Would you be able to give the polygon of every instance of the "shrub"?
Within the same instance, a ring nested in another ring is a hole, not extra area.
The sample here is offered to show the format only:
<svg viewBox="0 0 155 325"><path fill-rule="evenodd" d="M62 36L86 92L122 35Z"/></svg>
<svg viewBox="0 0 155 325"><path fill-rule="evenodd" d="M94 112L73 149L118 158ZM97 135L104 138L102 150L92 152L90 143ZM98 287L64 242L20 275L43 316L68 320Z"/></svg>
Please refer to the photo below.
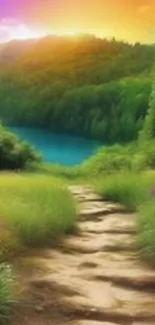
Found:
<svg viewBox="0 0 155 325"><path fill-rule="evenodd" d="M103 147L96 152L93 156L87 159L84 163L79 166L79 174L86 176L88 175L97 176L107 173L110 174L123 171L130 172L135 172L155 168L155 141L153 140L147 142L143 142L143 143L139 141L131 143L125 146L116 144L110 147Z"/></svg>
<svg viewBox="0 0 155 325"><path fill-rule="evenodd" d="M0 265L0 324L2 324L6 322L7 325L8 323L8 319L10 315L11 310L14 300L13 302L14 293L13 291L14 279L11 267L8 265L3 263L1 264Z"/></svg>
<svg viewBox="0 0 155 325"><path fill-rule="evenodd" d="M62 182L54 178L46 176L30 175L25 176L19 175L1 175L0 190L0 195L1 199L0 204L0 213L4 216L9 228L16 232L21 242L21 243L29 245L43 245L57 238L65 233L71 232L74 228L76 215L76 206L73 198Z"/></svg>
<svg viewBox="0 0 155 325"><path fill-rule="evenodd" d="M131 170L132 168L132 159L136 149L136 144L134 143L129 145L124 146L116 144L110 147L104 147L98 150L93 156L88 159L80 166L80 170L82 174L88 174L88 173L93 175L96 176L107 173L111 173L124 170L124 171Z"/></svg>
<svg viewBox="0 0 155 325"><path fill-rule="evenodd" d="M147 141L140 143L139 147L139 151L138 153L140 157L140 154L143 158L143 168L141 169L145 169L150 168L150 169L155 168L155 140L150 140L152 141Z"/></svg>
<svg viewBox="0 0 155 325"><path fill-rule="evenodd" d="M33 162L40 162L41 160L40 156L37 153L30 145L24 142L21 142L16 136L9 132L4 129L4 128L0 127L0 169L24 169L27 165L32 163Z"/></svg>

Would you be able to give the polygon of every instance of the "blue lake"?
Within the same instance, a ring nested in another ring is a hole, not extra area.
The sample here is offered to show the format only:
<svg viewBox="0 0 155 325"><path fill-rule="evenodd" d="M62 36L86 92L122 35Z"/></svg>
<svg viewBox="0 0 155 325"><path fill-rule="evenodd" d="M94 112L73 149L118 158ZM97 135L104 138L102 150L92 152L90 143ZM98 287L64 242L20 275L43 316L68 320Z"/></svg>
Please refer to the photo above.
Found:
<svg viewBox="0 0 155 325"><path fill-rule="evenodd" d="M72 136L64 134L60 134L53 133L44 129L23 128L19 127L12 127L8 129L16 134L23 140L30 142L34 147L40 151L45 161L59 164L68 165L73 165L78 164L93 154L100 145L98 142L79 137Z"/></svg>

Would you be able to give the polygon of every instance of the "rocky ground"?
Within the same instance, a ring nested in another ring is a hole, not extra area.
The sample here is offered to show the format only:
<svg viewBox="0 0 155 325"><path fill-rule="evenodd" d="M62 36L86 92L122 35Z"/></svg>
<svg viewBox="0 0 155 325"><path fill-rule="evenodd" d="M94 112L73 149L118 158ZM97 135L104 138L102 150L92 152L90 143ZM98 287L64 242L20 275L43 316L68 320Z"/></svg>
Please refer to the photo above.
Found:
<svg viewBox="0 0 155 325"><path fill-rule="evenodd" d="M117 325L115 324L124 325L130 324L135 325L151 325L155 324L155 272L146 265L139 261L136 246L136 215L127 213L122 206L102 201L101 198L94 194L90 188L86 186L71 186L70 190L78 201L79 211L77 223L78 230L76 234L66 238L60 246L56 249L43 250L38 252L34 251L18 260L16 265L21 285L21 293L22 299L13 312L12 325Z"/></svg>

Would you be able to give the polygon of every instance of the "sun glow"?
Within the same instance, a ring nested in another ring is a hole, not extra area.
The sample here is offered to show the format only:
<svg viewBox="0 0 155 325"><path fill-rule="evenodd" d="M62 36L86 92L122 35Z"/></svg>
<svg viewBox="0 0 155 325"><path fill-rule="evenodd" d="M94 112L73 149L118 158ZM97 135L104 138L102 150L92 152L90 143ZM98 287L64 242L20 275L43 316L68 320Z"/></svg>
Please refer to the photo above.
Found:
<svg viewBox="0 0 155 325"><path fill-rule="evenodd" d="M75 37L84 33L85 32L77 28L65 29L53 29L52 31L48 30L41 29L28 26L25 24L17 23L19 22L9 19L3 19L0 23L0 43L7 42L13 40L22 40L35 39L39 39L47 36L54 35L68 37ZM108 35L108 30L104 30L104 34ZM99 36L99 31L95 31L97 32L95 34ZM103 31L101 32L102 36L103 36Z"/></svg>
<svg viewBox="0 0 155 325"><path fill-rule="evenodd" d="M20 40L33 39L37 39L45 36L49 34L49 31L41 29L34 29L33 27L29 27L25 24L18 23L18 22L12 19L7 19L7 18L0 21L0 42L7 42L11 40Z"/></svg>
<svg viewBox="0 0 155 325"><path fill-rule="evenodd" d="M48 32L43 30L34 30L29 28L25 25L19 24L21 25L16 26L16 28L12 33L12 39L20 40L33 39L37 39L45 36L48 35Z"/></svg>
<svg viewBox="0 0 155 325"><path fill-rule="evenodd" d="M50 35L64 36L73 37L78 35L83 32L79 30L55 30L51 31L43 30L36 29L36 30L28 28L27 26L23 24L24 25L18 25L14 31L14 33L12 30L12 39L20 40L33 39L37 39Z"/></svg>
<svg viewBox="0 0 155 325"><path fill-rule="evenodd" d="M68 30L57 30L53 31L52 35L53 34L60 36L75 36L81 33L82 33L82 31L78 29L72 29Z"/></svg>

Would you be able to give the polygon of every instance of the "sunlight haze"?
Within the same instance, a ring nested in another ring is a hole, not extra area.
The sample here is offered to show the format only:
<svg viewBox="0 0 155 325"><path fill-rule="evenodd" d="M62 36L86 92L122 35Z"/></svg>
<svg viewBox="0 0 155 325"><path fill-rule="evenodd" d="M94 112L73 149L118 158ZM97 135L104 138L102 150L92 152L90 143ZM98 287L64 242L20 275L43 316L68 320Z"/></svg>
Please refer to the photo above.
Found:
<svg viewBox="0 0 155 325"><path fill-rule="evenodd" d="M105 0L73 0L25 0L21 1L17 0L0 0L0 40L3 41L14 38L21 39L42 37L47 34L65 34L72 35L80 32L94 34L100 37L113 37L131 42L139 41L149 43L155 41L155 28L154 24L155 18L155 0L112 0L108 2Z"/></svg>

